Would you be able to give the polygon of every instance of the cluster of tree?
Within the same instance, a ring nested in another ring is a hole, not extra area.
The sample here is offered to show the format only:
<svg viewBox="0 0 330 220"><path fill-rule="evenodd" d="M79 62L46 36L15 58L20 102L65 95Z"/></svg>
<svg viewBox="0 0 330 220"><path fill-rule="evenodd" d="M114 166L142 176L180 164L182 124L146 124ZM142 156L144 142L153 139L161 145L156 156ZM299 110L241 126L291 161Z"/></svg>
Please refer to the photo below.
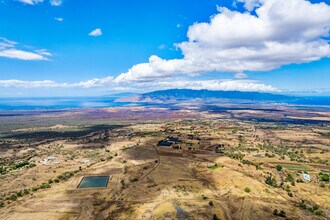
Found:
<svg viewBox="0 0 330 220"><path fill-rule="evenodd" d="M58 176L57 175L57 179L64 181L69 179L81 170L74 170L76 171L66 172Z"/></svg>
<svg viewBox="0 0 330 220"><path fill-rule="evenodd" d="M51 179L46 182L45 182L30 189L25 189L12 193L5 198L7 200L16 201L17 199L17 198L25 196L30 194L30 191L35 192L41 189L44 189L51 188L52 184L55 183L59 183L61 179L63 181L67 180L80 171L78 170L77 170L70 172L66 172L60 175L54 180ZM5 205L4 204L4 203L0 201L0 207Z"/></svg>
<svg viewBox="0 0 330 220"><path fill-rule="evenodd" d="M31 163L27 160L25 159L17 163L15 163L11 165L7 165L7 167L3 166L0 166L0 174L2 174L3 175L8 173L13 170L17 170L23 168L23 167L27 168L31 168L37 166L35 165L37 164Z"/></svg>
<svg viewBox="0 0 330 220"><path fill-rule="evenodd" d="M321 211L319 205L311 203L307 203L305 200L301 200L299 203L299 207L308 211L314 214L319 216L323 216L324 214L322 210Z"/></svg>
<svg viewBox="0 0 330 220"><path fill-rule="evenodd" d="M237 153L226 153L227 156L233 159L240 160L242 160L243 159L245 155L239 152Z"/></svg>
<svg viewBox="0 0 330 220"><path fill-rule="evenodd" d="M9 200L16 201L18 197L22 197L26 195L30 194L30 190L29 189L26 189L22 190L15 192L10 195L6 197L6 200Z"/></svg>
<svg viewBox="0 0 330 220"><path fill-rule="evenodd" d="M266 184L274 187L277 187L277 183L276 178L271 175L273 174L268 174L270 175L266 177L265 182Z"/></svg>
<svg viewBox="0 0 330 220"><path fill-rule="evenodd" d="M259 170L263 168L261 167L263 163L257 163L247 160L243 159L242 162L243 164L252 165L256 167L256 170Z"/></svg>

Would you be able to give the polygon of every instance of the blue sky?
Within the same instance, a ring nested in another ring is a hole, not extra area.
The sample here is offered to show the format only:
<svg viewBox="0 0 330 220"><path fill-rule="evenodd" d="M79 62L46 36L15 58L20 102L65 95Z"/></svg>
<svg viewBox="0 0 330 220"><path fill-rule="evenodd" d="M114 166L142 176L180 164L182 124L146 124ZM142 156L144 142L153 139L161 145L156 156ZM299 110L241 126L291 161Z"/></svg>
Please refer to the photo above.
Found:
<svg viewBox="0 0 330 220"><path fill-rule="evenodd" d="M142 1L128 0L117 1L113 0L81 1L67 0L0 0L0 96L51 96L102 95L129 91L138 92L170 88L182 88L276 92L330 94L330 51L329 44L330 10L330 1L291 0L291 5L283 0L238 0L234 2L225 0L146 0ZM277 8L284 15L278 19L270 8ZM299 11L307 11L306 17L310 17L312 21L306 22Z"/></svg>

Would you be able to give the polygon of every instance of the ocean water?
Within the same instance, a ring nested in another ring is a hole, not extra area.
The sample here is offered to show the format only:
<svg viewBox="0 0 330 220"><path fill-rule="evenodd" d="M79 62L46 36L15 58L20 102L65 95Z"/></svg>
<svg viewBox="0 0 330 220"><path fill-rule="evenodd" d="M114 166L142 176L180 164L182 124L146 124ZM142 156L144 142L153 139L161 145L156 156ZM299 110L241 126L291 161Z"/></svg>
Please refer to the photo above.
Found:
<svg viewBox="0 0 330 220"><path fill-rule="evenodd" d="M115 98L109 97L61 97L63 98L57 97L59 98L0 98L0 110L31 110L54 109L63 109L86 108L91 108L114 107L132 105L136 105L151 106L155 105L159 107L174 107L165 103L143 103L121 102L115 102ZM283 100L282 104L284 103L302 106L325 106L330 109L330 97L297 97L290 100ZM232 103L235 103L235 100L231 100Z"/></svg>
<svg viewBox="0 0 330 220"><path fill-rule="evenodd" d="M330 106L330 97L326 96L320 96L322 97L314 96L312 97L306 97L298 98L297 100L293 101L294 104L309 105L315 105Z"/></svg>
<svg viewBox="0 0 330 220"><path fill-rule="evenodd" d="M79 108L93 108L110 107L123 106L128 105L133 103L123 102L114 102L114 98L96 97L73 97L69 98L0 98L0 110L27 110L50 109L56 109Z"/></svg>

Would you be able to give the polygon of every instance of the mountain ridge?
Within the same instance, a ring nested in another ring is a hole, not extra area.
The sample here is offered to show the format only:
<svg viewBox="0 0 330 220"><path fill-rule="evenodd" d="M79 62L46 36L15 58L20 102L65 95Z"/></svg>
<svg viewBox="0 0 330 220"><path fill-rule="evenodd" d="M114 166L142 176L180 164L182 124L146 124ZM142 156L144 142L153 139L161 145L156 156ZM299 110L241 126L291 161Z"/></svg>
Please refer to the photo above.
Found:
<svg viewBox="0 0 330 220"><path fill-rule="evenodd" d="M170 89L166 90L159 90L142 94L136 96L126 97L117 101L123 101L144 102L161 101L178 100L201 99L220 99L241 100L267 101L286 101L294 99L294 96L289 96L278 94L258 92L253 92L231 91L218 91L202 89L203 90L185 89Z"/></svg>

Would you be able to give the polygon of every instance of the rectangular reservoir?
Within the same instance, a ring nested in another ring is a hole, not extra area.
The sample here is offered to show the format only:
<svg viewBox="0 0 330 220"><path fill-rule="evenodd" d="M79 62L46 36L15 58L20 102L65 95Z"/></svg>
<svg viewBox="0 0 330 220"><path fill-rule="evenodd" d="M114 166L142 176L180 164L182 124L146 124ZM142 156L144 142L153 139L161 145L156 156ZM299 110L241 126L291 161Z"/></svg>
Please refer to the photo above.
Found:
<svg viewBox="0 0 330 220"><path fill-rule="evenodd" d="M77 188L92 188L103 187L107 187L109 179L109 176L85 176L87 177L83 177L80 183Z"/></svg>

